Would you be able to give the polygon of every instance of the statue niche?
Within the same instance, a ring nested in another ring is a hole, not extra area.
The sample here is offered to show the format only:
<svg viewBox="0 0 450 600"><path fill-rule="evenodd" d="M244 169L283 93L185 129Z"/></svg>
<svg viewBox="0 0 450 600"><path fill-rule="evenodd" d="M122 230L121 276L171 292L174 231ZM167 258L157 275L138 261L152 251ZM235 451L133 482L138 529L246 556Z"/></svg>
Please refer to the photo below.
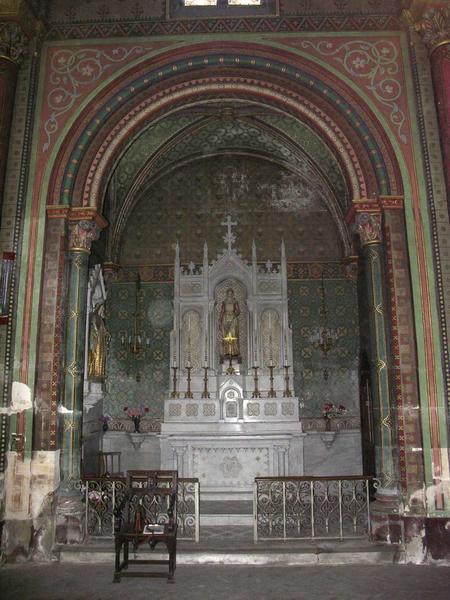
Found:
<svg viewBox="0 0 450 600"><path fill-rule="evenodd" d="M218 351L219 363L224 363L231 359L237 360L238 364L242 362L242 356L245 356L246 350L246 291L244 286L236 280L228 279L219 284L216 288L215 292L216 314L216 338Z"/></svg>

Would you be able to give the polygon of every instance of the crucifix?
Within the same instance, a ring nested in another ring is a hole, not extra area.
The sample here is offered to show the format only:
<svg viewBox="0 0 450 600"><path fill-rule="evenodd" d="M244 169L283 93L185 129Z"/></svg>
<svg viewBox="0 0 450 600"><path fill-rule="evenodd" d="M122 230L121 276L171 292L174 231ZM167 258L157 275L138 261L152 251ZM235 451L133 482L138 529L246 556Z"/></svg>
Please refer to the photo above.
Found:
<svg viewBox="0 0 450 600"><path fill-rule="evenodd" d="M221 223L221 225L227 227L227 232L223 238L228 247L228 251L231 251L236 238L235 234L232 231L232 227L237 226L237 221L233 222L231 216L227 214L226 220Z"/></svg>
<svg viewBox="0 0 450 600"><path fill-rule="evenodd" d="M236 372L235 371L232 365L232 347L233 343L237 338L233 336L230 331L230 333L224 338L224 341L228 343L229 365L227 372L229 374L233 374Z"/></svg>

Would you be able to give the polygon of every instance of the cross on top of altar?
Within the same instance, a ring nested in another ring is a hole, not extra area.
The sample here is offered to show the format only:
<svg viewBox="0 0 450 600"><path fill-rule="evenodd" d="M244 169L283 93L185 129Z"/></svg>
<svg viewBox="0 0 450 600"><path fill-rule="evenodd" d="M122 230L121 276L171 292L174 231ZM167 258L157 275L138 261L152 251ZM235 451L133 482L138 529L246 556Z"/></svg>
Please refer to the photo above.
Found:
<svg viewBox="0 0 450 600"><path fill-rule="evenodd" d="M221 225L227 227L227 231L223 238L227 246L228 252L233 252L233 245L236 240L236 235L232 231L232 227L237 226L237 221L233 222L231 216L227 214L226 220L221 223Z"/></svg>

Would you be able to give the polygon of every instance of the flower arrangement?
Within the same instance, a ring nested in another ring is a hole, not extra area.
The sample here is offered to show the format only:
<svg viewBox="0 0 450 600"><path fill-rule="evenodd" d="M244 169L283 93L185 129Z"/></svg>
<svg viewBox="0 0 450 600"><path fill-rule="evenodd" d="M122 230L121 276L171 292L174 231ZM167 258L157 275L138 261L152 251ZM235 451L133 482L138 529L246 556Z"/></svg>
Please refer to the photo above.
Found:
<svg viewBox="0 0 450 600"><path fill-rule="evenodd" d="M128 418L132 419L134 426L134 433L140 433L140 423L142 418L145 414L149 412L149 410L147 407L141 408L143 407L135 408L130 408L126 405L123 410L127 413Z"/></svg>
<svg viewBox="0 0 450 600"><path fill-rule="evenodd" d="M99 421L103 422L102 423L102 427L103 431L107 431L109 427L109 421L113 420L112 419L112 418L109 414L105 414L100 417L99 416Z"/></svg>
<svg viewBox="0 0 450 600"><path fill-rule="evenodd" d="M325 428L328 432L331 428L331 420L341 416L346 413L346 408L343 404L336 405L333 403L326 402L328 403L324 403L322 410L322 416L325 420Z"/></svg>

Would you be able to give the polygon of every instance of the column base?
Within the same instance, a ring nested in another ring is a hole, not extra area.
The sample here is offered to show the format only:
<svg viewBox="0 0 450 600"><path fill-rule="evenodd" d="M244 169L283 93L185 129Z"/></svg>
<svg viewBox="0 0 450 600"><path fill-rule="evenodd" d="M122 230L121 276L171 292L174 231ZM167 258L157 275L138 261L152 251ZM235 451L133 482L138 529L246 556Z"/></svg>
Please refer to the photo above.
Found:
<svg viewBox="0 0 450 600"><path fill-rule="evenodd" d="M78 544L83 543L85 536L85 506L80 495L72 496L68 496L60 495L58 499L58 503L56 511L56 543L61 544Z"/></svg>
<svg viewBox="0 0 450 600"><path fill-rule="evenodd" d="M3 560L8 563L23 562L29 560L30 554L30 547L32 535L32 523L31 519L6 519L2 527L1 544L1 549Z"/></svg>
<svg viewBox="0 0 450 600"><path fill-rule="evenodd" d="M371 523L371 538L377 541L382 541L390 543L401 543L402 539L402 527L400 521L399 511L400 507L400 498L397 488L379 487L376 492L375 496L376 500L370 505Z"/></svg>

